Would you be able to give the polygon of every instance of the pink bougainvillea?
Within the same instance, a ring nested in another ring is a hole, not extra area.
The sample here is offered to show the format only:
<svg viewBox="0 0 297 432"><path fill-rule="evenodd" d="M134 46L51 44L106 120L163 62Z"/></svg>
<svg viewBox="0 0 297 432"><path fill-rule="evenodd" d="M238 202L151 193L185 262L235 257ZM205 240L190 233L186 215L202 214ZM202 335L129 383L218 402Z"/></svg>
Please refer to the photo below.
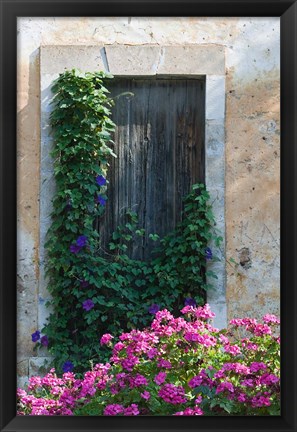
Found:
<svg viewBox="0 0 297 432"><path fill-rule="evenodd" d="M18 389L18 415L93 415L116 416L161 415L189 416L210 415L280 415L280 345L279 336L275 331L280 319L272 315L264 315L262 323L252 318L232 319L228 329L219 330L213 327L209 321L214 315L207 304L203 308L187 304L182 310L183 317L175 318L168 310L159 310L154 314L151 326L140 331L135 329L130 332L119 335L104 334L98 343L110 346L112 350L109 363L98 363L82 377L76 377L75 368L70 358L65 366L65 373L58 378L53 368L45 377L37 376L31 378L26 390ZM238 335L240 328L246 333L244 339Z"/></svg>

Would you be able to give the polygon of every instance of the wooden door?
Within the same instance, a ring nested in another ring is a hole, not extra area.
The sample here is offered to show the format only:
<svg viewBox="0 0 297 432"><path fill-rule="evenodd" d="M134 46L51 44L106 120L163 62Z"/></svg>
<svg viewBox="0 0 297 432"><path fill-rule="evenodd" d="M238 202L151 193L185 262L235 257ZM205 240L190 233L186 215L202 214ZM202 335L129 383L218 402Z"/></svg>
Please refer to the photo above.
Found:
<svg viewBox="0 0 297 432"><path fill-rule="evenodd" d="M116 99L112 117L117 126L114 138L115 144L114 150L118 157L111 161L108 176L109 183L108 200L105 215L100 223L100 232L104 243L108 242L111 234L119 224L125 223L125 211L130 208L137 213L140 227L145 229L146 235L133 241L128 252L132 258L145 259L150 256L154 243L149 237L149 233L156 233L162 237L174 228L181 219L182 199L189 191L192 184L204 181L204 153L205 81L196 79L114 79L111 85L112 97L130 91L134 96L123 96Z"/></svg>

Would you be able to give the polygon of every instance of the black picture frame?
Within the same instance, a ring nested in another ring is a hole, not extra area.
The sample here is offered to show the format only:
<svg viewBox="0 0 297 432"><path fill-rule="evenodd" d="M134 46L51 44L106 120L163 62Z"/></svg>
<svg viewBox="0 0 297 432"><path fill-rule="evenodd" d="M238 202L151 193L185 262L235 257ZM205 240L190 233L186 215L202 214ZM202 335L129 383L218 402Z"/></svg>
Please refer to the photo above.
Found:
<svg viewBox="0 0 297 432"><path fill-rule="evenodd" d="M0 0L1 15L1 107L0 188L1 212L0 231L1 295L0 299L1 311L1 318L0 427L2 432L15 431L115 431L187 431L199 429L199 431L297 431L297 375L296 371L297 359L296 254L297 190L296 186L297 158L297 109L297 1L268 0L250 1L233 0L153 1L98 1L71 0L31 1ZM242 16L256 17L276 16L281 18L281 336L282 340L281 359L281 376L282 414L278 417L102 417L37 417L16 416L16 222L16 19L24 16L30 17L43 16L207 16L237 17Z"/></svg>

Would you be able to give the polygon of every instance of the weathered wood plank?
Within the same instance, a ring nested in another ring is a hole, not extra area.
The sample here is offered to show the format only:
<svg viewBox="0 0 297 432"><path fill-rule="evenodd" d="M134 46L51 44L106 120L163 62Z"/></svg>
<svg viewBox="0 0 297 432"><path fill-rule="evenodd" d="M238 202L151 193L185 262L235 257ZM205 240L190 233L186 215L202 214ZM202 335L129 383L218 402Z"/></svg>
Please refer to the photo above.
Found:
<svg viewBox="0 0 297 432"><path fill-rule="evenodd" d="M138 214L139 226L146 229L146 236L134 242L129 251L130 257L144 259L150 256L154 242L148 238L149 233L156 233L163 236L173 229L181 218L182 207L182 197L188 193L192 184L199 181L204 181L204 147L205 85L203 80L183 79L117 79L111 84L112 97L127 91L134 93L133 97L119 97L113 109L113 119L117 126L115 134L115 152L119 158L111 160L108 176L109 183L108 202L105 215L100 222L100 233L105 244L117 226L125 222L125 211L129 208Z"/></svg>

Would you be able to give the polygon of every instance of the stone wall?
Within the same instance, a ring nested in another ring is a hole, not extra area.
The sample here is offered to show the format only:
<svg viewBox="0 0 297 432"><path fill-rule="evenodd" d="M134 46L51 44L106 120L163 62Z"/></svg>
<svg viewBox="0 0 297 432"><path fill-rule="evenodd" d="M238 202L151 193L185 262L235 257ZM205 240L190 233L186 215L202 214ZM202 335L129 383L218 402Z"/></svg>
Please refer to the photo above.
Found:
<svg viewBox="0 0 297 432"><path fill-rule="evenodd" d="M280 31L278 18L146 18L124 17L120 18L18 18L18 265L18 378L21 386L28 375L36 373L42 361L33 350L31 334L42 324L45 294L39 286L42 251L40 239L40 225L47 203L38 201L42 196L42 189L47 187L44 176L46 169L40 174L40 166L46 167L40 144L42 132L46 126L46 118L40 113L40 106L46 103L47 94L40 91L40 47L81 46L80 61L84 54L83 45L95 47L93 62L106 68L100 53L96 54L97 47L113 48L112 52L122 45L153 46L183 47L181 61L186 67L189 63L189 50L198 47L210 46L223 50L225 57L225 97L223 101L225 105L225 198L226 244L226 292L227 318L246 316L260 317L263 313L278 313L280 293L279 257L280 227L279 205L280 179L279 173L280 157L279 128L280 112L279 100ZM73 58L65 56L61 71L72 66ZM221 131L218 127L210 139L214 146ZM58 68L53 57L48 67ZM201 63L205 66L210 59L207 54ZM115 66L126 67L115 61ZM47 354L40 352L39 357Z"/></svg>

